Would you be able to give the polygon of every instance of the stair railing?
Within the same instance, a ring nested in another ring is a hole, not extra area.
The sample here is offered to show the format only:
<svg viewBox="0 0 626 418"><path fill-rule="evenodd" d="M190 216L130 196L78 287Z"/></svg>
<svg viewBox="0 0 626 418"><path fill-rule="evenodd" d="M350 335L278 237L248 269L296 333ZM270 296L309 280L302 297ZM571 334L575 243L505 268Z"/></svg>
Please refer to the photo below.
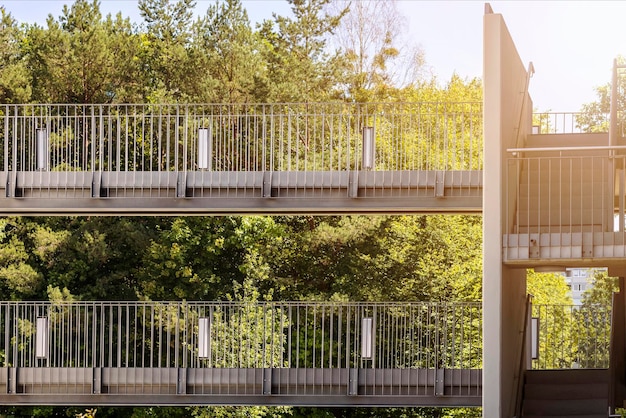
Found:
<svg viewBox="0 0 626 418"><path fill-rule="evenodd" d="M602 188L592 185L591 191L584 195L572 195L570 199L575 199L579 209L594 209L593 219L594 223L603 227L601 232L624 232L626 207L626 145L606 146L589 146L510 148L506 150L509 155L507 169L507 211L514 210L514 213L509 215L505 229L506 233L521 233L519 229L520 221L520 202L531 197L530 189L526 189L525 195L520 195L521 190L520 185L523 167L527 167L531 163L540 169L539 162L543 159L549 163L554 160L557 164L568 164L573 167L572 162L579 162L586 160L595 167L601 168L595 180L602 180ZM556 185L557 193L561 190L571 194L573 190L582 190L581 183L572 178L563 177L562 183ZM567 211L572 210L567 203L556 199L552 209L562 208ZM586 224L579 220L571 220L569 225L582 227ZM550 170L546 168L544 180L552 182ZM527 233L538 232L561 232L561 230L537 231L528 230ZM535 153L534 157L525 157L524 153ZM598 196L596 200L589 200L594 193ZM541 197L537 198L536 206L541 204ZM599 200L601 206L592 207L592 203L597 205ZM583 152L588 152L589 156L581 156ZM570 155L576 151L578 156ZM550 157L550 153L559 155ZM617 224L614 215L618 216ZM615 227L620 228L615 231Z"/></svg>
<svg viewBox="0 0 626 418"><path fill-rule="evenodd" d="M515 145L516 148L524 147L521 143L522 123L524 119L524 114L527 104L530 100L529 93L529 89L530 79L535 71L533 63L529 61L527 72L520 109ZM507 198L507 218L511 218L511 214L510 210L513 210L513 217L517 217L519 212L518 208L519 204L519 179L521 171L521 166L517 164L516 171L516 191L515 195L516 197L512 208L508 209L508 195ZM517 219L512 219L513 224L517 223ZM514 232L507 229L507 233ZM507 167L507 177L509 168ZM532 108L531 110L531 119L532 117Z"/></svg>
<svg viewBox="0 0 626 418"><path fill-rule="evenodd" d="M528 93L530 80L535 71L534 67L532 62L529 62L524 90L521 104L517 130L516 142L515 143L516 149L524 146L520 143L522 138L522 123L524 119L524 111L525 111L530 98Z"/></svg>
<svg viewBox="0 0 626 418"><path fill-rule="evenodd" d="M530 335L529 331L530 323L530 317L532 313L532 303L533 295L529 294L526 297L524 317L521 342L519 353L519 361L517 373L517 381L513 415L512 413L513 418L522 417L522 407L523 393L524 375L528 365L528 355L530 352Z"/></svg>

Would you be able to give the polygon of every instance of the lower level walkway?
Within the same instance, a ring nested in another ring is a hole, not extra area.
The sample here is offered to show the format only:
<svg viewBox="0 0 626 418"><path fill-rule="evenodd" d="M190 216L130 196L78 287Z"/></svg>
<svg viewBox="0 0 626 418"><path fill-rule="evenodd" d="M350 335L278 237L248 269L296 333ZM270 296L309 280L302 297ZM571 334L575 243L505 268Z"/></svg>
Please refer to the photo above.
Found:
<svg viewBox="0 0 626 418"><path fill-rule="evenodd" d="M482 370L481 309L479 303L406 303L182 302L74 302L70 303L2 302L0 306L0 350L4 355L0 376L0 402L5 405L181 405L206 404L374 406L480 406L482 397Z"/></svg>

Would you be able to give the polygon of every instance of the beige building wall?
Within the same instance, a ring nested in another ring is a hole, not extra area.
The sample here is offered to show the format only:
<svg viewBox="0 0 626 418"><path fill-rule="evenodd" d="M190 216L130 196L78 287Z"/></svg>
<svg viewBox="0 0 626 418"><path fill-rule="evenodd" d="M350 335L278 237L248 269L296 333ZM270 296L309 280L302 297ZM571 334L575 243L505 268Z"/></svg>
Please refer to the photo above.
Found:
<svg viewBox="0 0 626 418"><path fill-rule="evenodd" d="M514 216L516 201L506 201L507 148L522 146L518 139L524 140L530 129L532 105L526 93L528 76L501 15L493 13L487 4L484 19L484 134L483 249L483 339L484 346L483 363L483 417L493 418L512 416L517 388L518 371L522 346L522 330L526 289L526 269L513 269L503 265L502 248L502 239L507 218Z"/></svg>

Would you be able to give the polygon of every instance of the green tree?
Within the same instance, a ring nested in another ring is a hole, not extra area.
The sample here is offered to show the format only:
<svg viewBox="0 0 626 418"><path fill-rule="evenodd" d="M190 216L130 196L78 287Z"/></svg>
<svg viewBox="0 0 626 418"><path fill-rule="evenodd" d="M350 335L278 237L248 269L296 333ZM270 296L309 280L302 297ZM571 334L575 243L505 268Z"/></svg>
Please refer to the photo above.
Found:
<svg viewBox="0 0 626 418"><path fill-rule="evenodd" d="M103 103L138 100L136 82L139 69L136 55L138 47L129 19L124 19L119 13L114 19L110 14L103 19L98 1L76 0L71 7L64 6L62 14L57 21L50 15L47 20L47 28L36 25L29 27L26 37L24 51L33 82L33 97L36 101L54 103Z"/></svg>
<svg viewBox="0 0 626 418"><path fill-rule="evenodd" d="M152 238L156 235L155 228L158 218L95 217L91 218L3 218L0 223L0 287L5 299L24 299L39 300L76 298L81 299L128 300L137 298L136 260L141 259Z"/></svg>
<svg viewBox="0 0 626 418"><path fill-rule="evenodd" d="M611 102L612 88L611 83L595 87L597 98L595 101L583 104L580 110L580 113L576 115L576 125L583 132L608 132L609 128L609 116L611 109ZM617 105L618 131L624 137L626 118L626 78L621 68L618 73L617 82L617 96L616 101ZM619 56L616 60L618 65L623 65L625 61L624 57Z"/></svg>
<svg viewBox="0 0 626 418"><path fill-rule="evenodd" d="M13 300L30 299L35 298L45 290L45 284L42 274L33 267L31 252L25 243L32 227L32 222L24 221L19 218L2 218L0 222L0 287L5 299Z"/></svg>
<svg viewBox="0 0 626 418"><path fill-rule="evenodd" d="M574 308L570 290L566 283L563 275L556 273L541 273L530 269L527 273L527 292L533 296L533 307L532 316L539 319L539 358L534 361L534 367L542 369L563 368L571 367L576 358L577 347L575 342L574 319Z"/></svg>
<svg viewBox="0 0 626 418"><path fill-rule="evenodd" d="M407 22L397 8L397 0L382 1L362 1L350 2L349 11L342 19L332 38L334 44L339 47L344 58L346 75L345 98L356 102L385 101L397 96L396 90L412 85L417 82L424 63L424 52L416 45L409 44L400 38L406 31ZM346 5L342 2L334 2L339 11Z"/></svg>
<svg viewBox="0 0 626 418"><path fill-rule="evenodd" d="M538 305L572 305L573 301L571 297L571 292L566 283L563 275L556 273L547 273L537 272L531 269L527 271L527 293L533 295L533 304Z"/></svg>
<svg viewBox="0 0 626 418"><path fill-rule="evenodd" d="M137 260L142 259L151 241L156 235L156 225L167 222L167 219L153 218L111 217L94 217L90 218L51 219L43 222L47 223L45 231L51 228L53 234L64 236L63 242L40 258L39 270L44 272L48 283L61 289L66 288L73 294L86 300L133 300L137 298L138 279L137 274L138 269Z"/></svg>
<svg viewBox="0 0 626 418"><path fill-rule="evenodd" d="M612 298L614 293L619 291L619 287L618 278L608 276L608 272L606 270L598 269L593 269L589 284L589 285L582 295L582 305L596 305L610 308L612 304Z"/></svg>
<svg viewBox="0 0 626 418"><path fill-rule="evenodd" d="M339 82L340 59L338 53L328 54L327 49L327 37L335 31L347 9L342 10L337 14L326 13L325 8L332 0L288 0L294 17L286 17L273 14L273 21L265 20L261 26L260 33L268 47L263 50L268 67L269 84L265 92L259 99L270 102L307 102L324 100L332 96Z"/></svg>
<svg viewBox="0 0 626 418"><path fill-rule="evenodd" d="M251 28L247 13L242 4L242 0L225 0L209 6L205 16L199 19L194 26L194 39L192 52L199 56L201 66L206 74L198 88L199 92L197 96L200 102L213 103L242 103L255 101L256 86L266 82L266 69L260 53L264 46L259 37Z"/></svg>
<svg viewBox="0 0 626 418"><path fill-rule="evenodd" d="M25 103L29 101L32 93L31 80L22 51L22 45L24 42L24 29L19 27L17 23L4 7L0 6L0 103Z"/></svg>
<svg viewBox="0 0 626 418"><path fill-rule="evenodd" d="M610 114L611 91L611 86L607 84L596 88L597 101L587 103L582 105L580 112L576 117L576 125L584 132L608 132L609 126L609 120L606 116ZM624 100L622 98L619 103L624 104Z"/></svg>
<svg viewBox="0 0 626 418"><path fill-rule="evenodd" d="M196 89L204 70L200 68L198 57L192 54L192 28L193 10L196 4L195 0L139 0L140 13L146 24L147 32L141 34L140 61L143 71L143 83L145 98L152 103L175 102L191 102L196 95Z"/></svg>
<svg viewBox="0 0 626 418"><path fill-rule="evenodd" d="M253 277L256 288L264 294L270 294L274 286L270 276L273 274L267 265L272 249L280 246L282 235L281 228L269 217L189 217L174 219L170 225L162 225L157 237L152 241L144 256L139 272L138 293L144 298L155 300L181 299L200 300L223 300L233 293L237 285L241 285L245 277Z"/></svg>
<svg viewBox="0 0 626 418"><path fill-rule="evenodd" d="M589 288L583 292L582 305L575 315L576 338L578 347L578 355L577 362L587 368L600 368L609 366L611 319L611 310L613 293L619 291L618 278L608 276L607 270L594 270L591 279Z"/></svg>
<svg viewBox="0 0 626 418"><path fill-rule="evenodd" d="M295 298L375 301L388 300L406 301L425 300L479 300L481 280L481 218L472 216L445 217L440 216L346 216L323 218L298 218L287 220L290 233L286 235L282 257L277 257L278 262L274 267L279 280L290 285L283 291Z"/></svg>

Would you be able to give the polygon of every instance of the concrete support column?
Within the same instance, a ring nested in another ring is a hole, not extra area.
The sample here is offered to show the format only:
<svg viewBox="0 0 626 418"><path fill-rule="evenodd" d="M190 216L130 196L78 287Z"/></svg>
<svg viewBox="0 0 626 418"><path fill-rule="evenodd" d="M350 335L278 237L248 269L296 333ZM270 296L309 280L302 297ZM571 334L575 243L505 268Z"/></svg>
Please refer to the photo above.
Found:
<svg viewBox="0 0 626 418"><path fill-rule="evenodd" d="M520 362L520 354L524 343L522 337L526 289L526 271L522 269L513 269L503 264L503 235L509 232L505 229L516 205L507 204L507 148L515 147L518 138L524 138L531 123L522 112L526 93L527 73L520 59L501 15L493 13L487 4L484 19L484 116L483 246L483 416L489 418L512 416L517 390L517 372ZM529 99L525 106L532 108Z"/></svg>

